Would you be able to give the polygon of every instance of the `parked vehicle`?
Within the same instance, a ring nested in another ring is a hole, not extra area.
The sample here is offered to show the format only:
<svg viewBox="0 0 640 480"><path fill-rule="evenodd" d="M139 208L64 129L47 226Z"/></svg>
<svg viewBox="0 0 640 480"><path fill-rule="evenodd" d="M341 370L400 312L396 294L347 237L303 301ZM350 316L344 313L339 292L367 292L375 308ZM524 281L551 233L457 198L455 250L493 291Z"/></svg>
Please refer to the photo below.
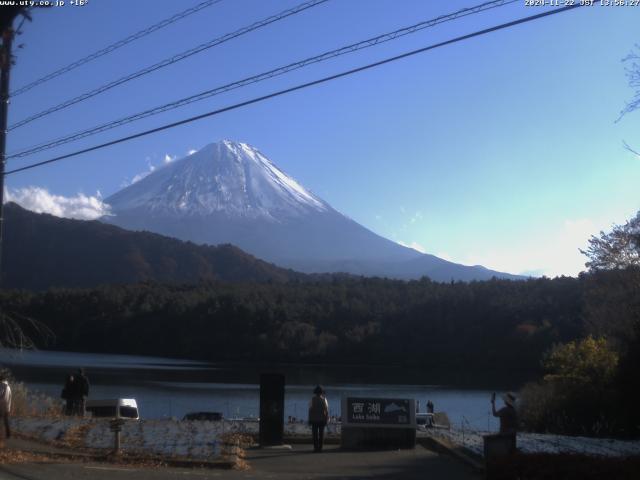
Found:
<svg viewBox="0 0 640 480"><path fill-rule="evenodd" d="M139 420L139 413L136 399L104 399L102 400L87 400L86 405L86 411L90 413L93 418L113 418Z"/></svg>
<svg viewBox="0 0 640 480"><path fill-rule="evenodd" d="M435 426L434 418L434 414L430 413L416 413L416 422L418 430L423 430L427 428L431 428Z"/></svg>
<svg viewBox="0 0 640 480"><path fill-rule="evenodd" d="M207 421L221 421L223 418L222 413L218 412L194 412L186 414L183 418L183 421L190 421L194 420Z"/></svg>
<svg viewBox="0 0 640 480"><path fill-rule="evenodd" d="M424 430L428 428L445 429L451 429L451 423L446 413L444 412L436 412L434 413L416 413L416 422L418 430Z"/></svg>

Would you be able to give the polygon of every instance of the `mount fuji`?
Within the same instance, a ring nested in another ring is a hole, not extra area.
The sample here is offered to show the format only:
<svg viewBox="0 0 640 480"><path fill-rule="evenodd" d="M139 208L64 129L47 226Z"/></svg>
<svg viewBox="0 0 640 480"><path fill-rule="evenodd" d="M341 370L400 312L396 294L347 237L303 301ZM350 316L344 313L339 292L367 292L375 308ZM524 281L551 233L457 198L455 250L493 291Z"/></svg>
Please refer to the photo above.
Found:
<svg viewBox="0 0 640 480"><path fill-rule="evenodd" d="M480 266L464 266L404 247L374 233L335 210L326 202L309 191L285 173L255 148L244 143L223 140L209 145L182 159L170 163L104 200L111 206L112 215L101 220L131 230L145 230L201 244L231 243L262 259L304 272L341 272L409 279L425 276L438 281L487 279L494 276L504 278L522 278L508 274L492 271Z"/></svg>

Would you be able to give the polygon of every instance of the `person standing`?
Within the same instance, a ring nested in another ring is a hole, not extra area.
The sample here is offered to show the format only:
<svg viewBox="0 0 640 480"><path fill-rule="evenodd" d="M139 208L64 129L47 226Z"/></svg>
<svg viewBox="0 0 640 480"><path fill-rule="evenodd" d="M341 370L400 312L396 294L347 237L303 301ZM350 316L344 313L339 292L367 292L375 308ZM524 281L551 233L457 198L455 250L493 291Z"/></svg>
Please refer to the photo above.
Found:
<svg viewBox="0 0 640 480"><path fill-rule="evenodd" d="M12 397L11 390L7 379L4 375L0 375L0 415L3 421L5 432L5 438L11 438L11 432L9 423L9 419L11 410L11 401Z"/></svg>
<svg viewBox="0 0 640 480"><path fill-rule="evenodd" d="M89 381L84 372L84 369L80 368L78 370L74 380L75 403L76 414L80 416L85 416L86 406L86 399L89 394Z"/></svg>
<svg viewBox="0 0 640 480"><path fill-rule="evenodd" d="M75 414L77 410L75 397L77 396L76 392L76 388L75 379L73 375L68 375L60 397L66 401L64 412L64 414L69 416Z"/></svg>
<svg viewBox="0 0 640 480"><path fill-rule="evenodd" d="M500 420L499 435L511 437L511 453L515 452L516 448L516 438L518 423L517 410L516 412L515 405L516 397L511 391L502 396L505 406L498 410L496 410L495 403L495 393L493 393L491 399L493 417L498 417Z"/></svg>
<svg viewBox="0 0 640 480"><path fill-rule="evenodd" d="M493 416L500 418L500 425L499 434L516 434L518 421L515 406L516 397L513 393L509 392L502 396L505 406L499 410L496 410L495 405L495 393L493 393L491 400Z"/></svg>
<svg viewBox="0 0 640 480"><path fill-rule="evenodd" d="M309 410L309 423L312 428L312 433L314 448L314 452L321 452L323 447L324 431L326 425L329 417L329 411L328 402L321 387L318 384L313 391L314 395L310 401Z"/></svg>

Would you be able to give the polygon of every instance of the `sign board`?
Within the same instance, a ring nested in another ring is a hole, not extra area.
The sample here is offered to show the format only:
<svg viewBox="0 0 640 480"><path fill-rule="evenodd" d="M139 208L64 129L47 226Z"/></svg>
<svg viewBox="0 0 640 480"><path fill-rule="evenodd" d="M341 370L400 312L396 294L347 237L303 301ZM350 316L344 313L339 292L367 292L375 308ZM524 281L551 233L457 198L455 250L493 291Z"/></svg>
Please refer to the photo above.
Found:
<svg viewBox="0 0 640 480"><path fill-rule="evenodd" d="M125 422L123 419L114 419L109 422L110 426L110 430L113 432L120 432Z"/></svg>
<svg viewBox="0 0 640 480"><path fill-rule="evenodd" d="M397 428L416 428L415 407L415 400L411 399L381 398L349 397L343 397L342 402L342 422L343 426L351 426Z"/></svg>

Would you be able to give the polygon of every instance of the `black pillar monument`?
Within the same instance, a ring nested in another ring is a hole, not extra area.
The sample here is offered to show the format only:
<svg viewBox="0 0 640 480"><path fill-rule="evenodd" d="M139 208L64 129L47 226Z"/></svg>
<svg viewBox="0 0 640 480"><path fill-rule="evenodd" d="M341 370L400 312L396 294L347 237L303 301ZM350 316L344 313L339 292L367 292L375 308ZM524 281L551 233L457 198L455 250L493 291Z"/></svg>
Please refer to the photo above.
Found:
<svg viewBox="0 0 640 480"><path fill-rule="evenodd" d="M274 446L283 444L284 417L284 393L285 377L281 374L260 374L260 409L259 440L260 446Z"/></svg>

